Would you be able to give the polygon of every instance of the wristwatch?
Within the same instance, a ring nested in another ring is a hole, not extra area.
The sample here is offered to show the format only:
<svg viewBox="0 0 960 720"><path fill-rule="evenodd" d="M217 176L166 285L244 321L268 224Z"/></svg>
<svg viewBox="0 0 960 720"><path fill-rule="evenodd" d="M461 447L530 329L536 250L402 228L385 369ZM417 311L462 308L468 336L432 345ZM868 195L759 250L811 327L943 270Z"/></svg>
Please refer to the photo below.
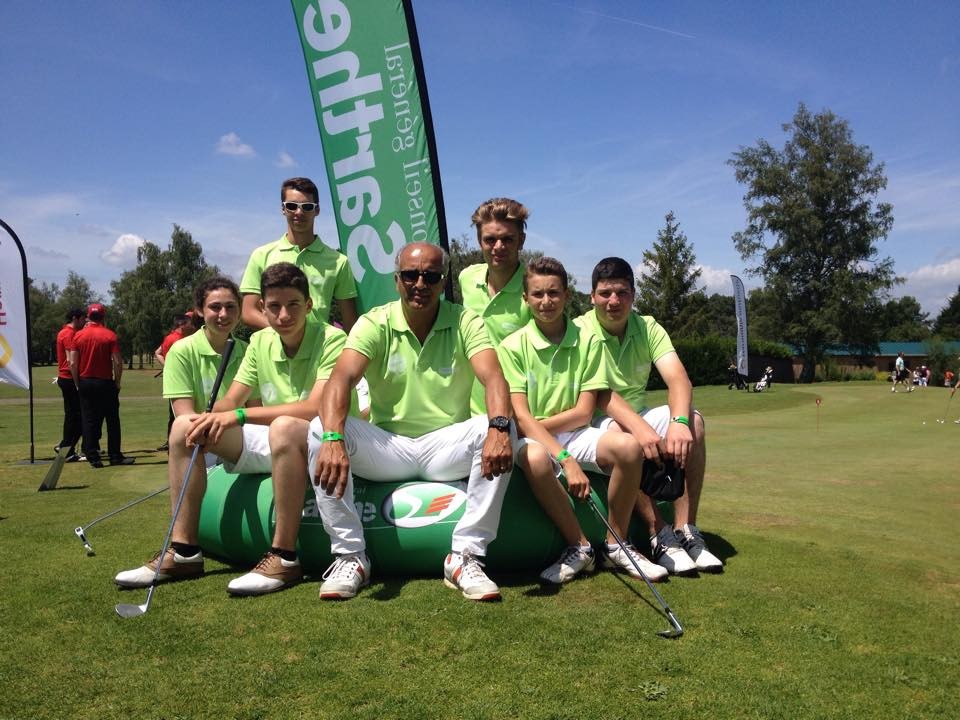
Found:
<svg viewBox="0 0 960 720"><path fill-rule="evenodd" d="M510 428L510 419L504 416L496 416L489 419L489 427L504 432L508 432Z"/></svg>

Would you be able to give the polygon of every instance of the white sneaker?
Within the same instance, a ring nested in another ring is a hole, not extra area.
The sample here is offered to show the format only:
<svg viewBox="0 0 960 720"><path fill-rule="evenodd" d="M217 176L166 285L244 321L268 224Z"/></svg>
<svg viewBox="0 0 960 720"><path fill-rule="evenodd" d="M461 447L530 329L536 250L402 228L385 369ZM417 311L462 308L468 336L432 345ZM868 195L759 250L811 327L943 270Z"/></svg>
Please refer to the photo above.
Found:
<svg viewBox="0 0 960 720"><path fill-rule="evenodd" d="M468 552L460 553L452 552L446 556L444 564L444 584L449 587L460 590L465 598L473 600L499 600L501 597L498 586L488 578L483 569L483 563L475 556Z"/></svg>
<svg viewBox="0 0 960 720"><path fill-rule="evenodd" d="M697 572L697 565L681 544L672 526L666 524L658 533L650 538L651 549L653 561L664 568L671 574L681 575Z"/></svg>
<svg viewBox="0 0 960 720"><path fill-rule="evenodd" d="M709 551L698 528L692 524L685 524L677 533L681 543L686 551L696 564L698 569L708 572L721 572L723 568L723 562Z"/></svg>
<svg viewBox="0 0 960 720"><path fill-rule="evenodd" d="M665 579L668 575L666 568L651 562L642 555L631 545L626 545L629 556L618 545L613 548L608 544L606 550L602 555L601 561L602 567L616 571L622 571L637 579L643 579L630 559L631 556L649 580L655 582Z"/></svg>
<svg viewBox="0 0 960 720"><path fill-rule="evenodd" d="M339 555L321 577L324 581L320 588L319 595L320 599L343 600L355 597L359 589L369 584L370 570L370 563L365 553Z"/></svg>
<svg viewBox="0 0 960 720"><path fill-rule="evenodd" d="M556 562L544 570L540 575L541 580L554 584L561 584L572 580L581 573L592 571L595 565L595 554L591 546L582 547L573 545L567 547Z"/></svg>
<svg viewBox="0 0 960 720"><path fill-rule="evenodd" d="M271 551L266 553L262 559L252 571L231 581L227 587L228 593L235 595L259 595L277 591L295 584L302 580L302 571L299 559L291 561L285 560L278 554Z"/></svg>
<svg viewBox="0 0 960 720"><path fill-rule="evenodd" d="M201 551L191 556L182 556L172 548L168 548L160 568L160 573L156 575L156 570L160 552L145 564L135 569L119 572L115 578L115 583L119 586L127 588L137 588L148 587L153 583L155 575L158 582L197 578L204 574L204 561Z"/></svg>

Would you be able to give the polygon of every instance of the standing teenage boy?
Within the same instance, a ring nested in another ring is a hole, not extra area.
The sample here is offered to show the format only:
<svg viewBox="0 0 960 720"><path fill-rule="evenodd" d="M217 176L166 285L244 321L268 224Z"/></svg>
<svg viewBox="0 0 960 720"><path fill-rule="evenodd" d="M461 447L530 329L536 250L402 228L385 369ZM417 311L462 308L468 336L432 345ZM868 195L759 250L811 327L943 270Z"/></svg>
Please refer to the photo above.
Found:
<svg viewBox="0 0 960 720"><path fill-rule="evenodd" d="M590 426L599 393L610 388L603 345L594 337L580 333L578 327L566 317L565 308L569 295L566 270L557 260L545 256L528 264L523 280L525 299L533 319L520 330L507 337L498 349L519 431L522 437L517 460L542 508L558 528L568 545L556 562L541 572L541 579L558 585L594 568L595 554L576 518L568 494L579 500L587 499L590 491L589 481L581 467L609 474L608 497L609 523L621 538L626 536L638 491L643 459L638 443L628 434L607 432ZM631 554L651 580L663 579L667 571L650 563L630 546L624 551L609 532L602 559L603 566L639 577L627 553ZM566 491L557 479L562 472L566 476Z"/></svg>
<svg viewBox="0 0 960 720"><path fill-rule="evenodd" d="M260 277L266 268L278 262L289 262L300 268L308 279L313 316L322 323L328 322L332 301L337 299L344 329L348 332L356 320L356 284L347 257L325 245L314 231L314 224L319 211L317 186L308 178L296 177L283 181L281 189L281 211L287 220L287 231L280 239L257 248L252 253L240 284L240 289L243 294L242 321L254 330L269 326L261 304Z"/></svg>
<svg viewBox="0 0 960 720"><path fill-rule="evenodd" d="M217 402L212 413L178 415L171 430L169 476L172 497L177 497L195 444L200 444L224 460L225 469L237 473L272 473L276 522L272 546L253 571L231 581L226 588L230 594L256 595L277 591L302 580L302 569L295 550L306 487L305 476L290 471L283 463L291 456L284 448L306 438L293 438L273 420L285 415L308 419L316 414L322 390L346 339L343 331L310 318L311 303L307 278L299 268L287 262L270 266L262 275L260 289L262 309L271 326L254 333L237 373L225 396ZM201 463L195 463L174 529L161 580L195 577L203 574L203 557L198 544L199 511L206 486L206 471ZM151 563L116 576L117 584L128 587L141 587L151 583L157 557ZM263 406L244 408L244 404L258 393Z"/></svg>
<svg viewBox="0 0 960 720"><path fill-rule="evenodd" d="M601 400L601 410L609 417L599 419L595 424L629 432L640 445L647 459L671 458L685 469L686 492L674 502L675 525L666 525L651 499L642 493L638 496L637 509L647 525L654 560L673 574L683 574L701 570L713 572L722 570L722 562L708 550L696 523L706 461L703 417L692 407L692 385L666 331L651 316L642 316L633 310L635 287L633 270L624 259L612 257L600 261L593 270L591 300L595 308L576 320L583 331L601 341L608 352L614 370L611 374L613 391ZM646 387L651 365L655 365L667 388L667 405L649 409L646 404Z"/></svg>
<svg viewBox="0 0 960 720"><path fill-rule="evenodd" d="M458 278L464 306L480 315L495 346L510 334L526 324L529 319L529 309L522 299L524 267L520 261L520 255L525 239L525 229L529 211L519 202L506 198L493 198L480 205L473 214L471 220L476 229L478 242L484 262L468 266L461 271ZM471 414L476 415L485 413L483 385L476 381L471 396Z"/></svg>

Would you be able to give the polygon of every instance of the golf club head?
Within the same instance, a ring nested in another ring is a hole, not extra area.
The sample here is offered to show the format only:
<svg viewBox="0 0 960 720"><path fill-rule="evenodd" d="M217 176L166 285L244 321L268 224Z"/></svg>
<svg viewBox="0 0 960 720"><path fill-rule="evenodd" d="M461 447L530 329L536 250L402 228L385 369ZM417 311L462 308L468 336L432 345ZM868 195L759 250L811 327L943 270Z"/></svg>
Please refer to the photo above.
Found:
<svg viewBox="0 0 960 720"><path fill-rule="evenodd" d="M665 608L666 613L671 625L671 629L658 632L657 635L664 638L671 639L675 639L680 637L684 634L684 630L670 608Z"/></svg>
<svg viewBox="0 0 960 720"><path fill-rule="evenodd" d="M658 632L657 635L664 638L669 639L675 639L680 637L684 634L682 629L679 630L672 628L671 629Z"/></svg>
<svg viewBox="0 0 960 720"><path fill-rule="evenodd" d="M147 609L147 604L139 605L120 603L115 606L115 610L118 616L125 618L136 617L146 614Z"/></svg>
<svg viewBox="0 0 960 720"><path fill-rule="evenodd" d="M74 531L77 536L83 544L84 547L88 556L95 556L95 552L85 536L83 527L76 527Z"/></svg>

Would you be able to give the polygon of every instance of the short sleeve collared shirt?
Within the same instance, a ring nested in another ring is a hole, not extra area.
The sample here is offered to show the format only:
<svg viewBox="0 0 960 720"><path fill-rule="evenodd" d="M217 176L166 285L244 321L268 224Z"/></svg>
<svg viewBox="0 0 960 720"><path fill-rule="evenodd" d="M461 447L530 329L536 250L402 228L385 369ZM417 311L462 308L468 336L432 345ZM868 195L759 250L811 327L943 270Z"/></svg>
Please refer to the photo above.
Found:
<svg viewBox="0 0 960 720"><path fill-rule="evenodd" d="M360 353L370 360L365 375L370 391L370 422L386 430L407 437L415 437L469 418L469 395L475 376L470 360L477 352L492 348L484 323L476 313L459 305L441 300L435 324L422 345L407 323L400 300L374 308L360 317L351 332L345 346Z"/></svg>
<svg viewBox="0 0 960 720"><path fill-rule="evenodd" d="M115 333L98 322L89 321L85 327L74 334L67 342L66 349L78 351L78 371L79 378L113 380L112 356L120 354L118 338Z"/></svg>
<svg viewBox="0 0 960 720"><path fill-rule="evenodd" d="M573 321L568 321L564 337L558 345L550 343L532 319L525 327L510 336L497 348L502 367L511 394L520 393L525 394L532 415L539 421L574 407L582 391L604 390L610 388L607 361L600 339L588 333L584 333Z"/></svg>
<svg viewBox="0 0 960 720"><path fill-rule="evenodd" d="M621 395L638 414L646 409L646 388L652 364L668 353L675 351L667 332L650 316L642 316L635 312L629 314L623 341L606 331L597 319L595 310L591 310L575 321L585 331L597 337L608 351L611 368L611 388Z"/></svg>
<svg viewBox="0 0 960 720"><path fill-rule="evenodd" d="M357 288L349 262L343 254L326 246L317 235L311 244L302 250L288 240L285 233L279 240L256 248L251 255L240 284L240 292L246 294L260 294L260 281L262 272L271 265L281 262L288 262L302 269L309 281L311 298L313 305L312 315L320 322L328 322L333 299L343 300L357 297Z"/></svg>
<svg viewBox="0 0 960 720"><path fill-rule="evenodd" d="M166 357L163 372L163 398L168 399L190 398L193 402L194 411L200 413L204 411L214 384L221 360L221 356L210 344L202 328L172 345ZM226 393L235 377L247 350L247 343L241 340L235 340L235 344L216 399L221 399Z"/></svg>
<svg viewBox="0 0 960 720"><path fill-rule="evenodd" d="M267 406L297 402L307 398L317 381L328 379L346 341L346 336L343 331L330 325L308 320L298 352L292 357L287 357L281 338L274 329L268 327L254 333L250 339L250 343L234 380L258 391L263 405Z"/></svg>
<svg viewBox="0 0 960 720"><path fill-rule="evenodd" d="M508 282L494 297L490 298L487 283L487 265L483 263L470 266L462 270L458 278L464 305L482 317L492 342L497 345L505 338L525 325L530 319L529 307L523 300L523 278L525 267L522 263ZM485 389L478 379L474 384L471 395L471 414L476 415L485 414Z"/></svg>

